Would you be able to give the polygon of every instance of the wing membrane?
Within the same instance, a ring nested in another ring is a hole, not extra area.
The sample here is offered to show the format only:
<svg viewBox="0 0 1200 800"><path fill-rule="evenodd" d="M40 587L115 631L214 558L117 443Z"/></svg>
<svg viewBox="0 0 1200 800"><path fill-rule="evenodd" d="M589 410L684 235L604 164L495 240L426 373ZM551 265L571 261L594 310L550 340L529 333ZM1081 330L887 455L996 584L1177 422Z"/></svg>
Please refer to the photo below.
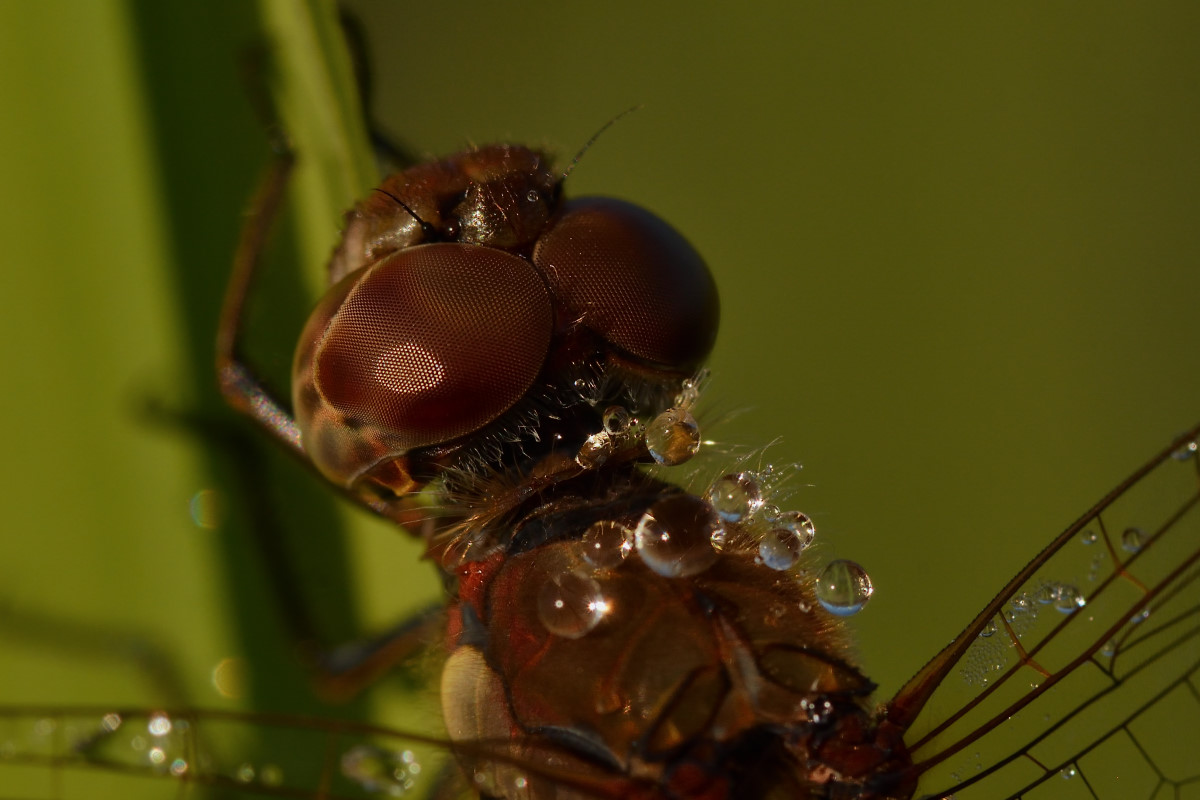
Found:
<svg viewBox="0 0 1200 800"><path fill-rule="evenodd" d="M364 724L294 716L191 710L179 712L93 708L36 708L4 707L0 713L0 798L64 798L105 796L138 797L277 797L340 800L386 796L426 797L439 790L439 775L451 756L443 739L392 731Z"/></svg>
<svg viewBox="0 0 1200 800"><path fill-rule="evenodd" d="M905 738L922 779L917 797L993 798L1010 797L1152 798L1159 791L1200 780L1200 770L1183 751L1200 740L1196 731L1181 730L1180 725L1200 726L1197 673L1200 663L1200 474L1195 446L1200 429L1193 429L1145 465L1070 527L1011 581L962 634L910 681L889 704L888 718L908 730ZM1101 778L1117 762L1125 763L1123 783L1109 790Z"/></svg>

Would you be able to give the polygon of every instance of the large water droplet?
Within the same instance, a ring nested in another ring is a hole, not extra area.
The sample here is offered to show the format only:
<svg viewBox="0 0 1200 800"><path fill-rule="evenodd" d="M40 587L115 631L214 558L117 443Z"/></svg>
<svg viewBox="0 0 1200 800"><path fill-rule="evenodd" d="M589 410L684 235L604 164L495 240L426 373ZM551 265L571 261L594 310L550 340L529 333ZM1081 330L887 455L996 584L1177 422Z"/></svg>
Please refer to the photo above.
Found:
<svg viewBox="0 0 1200 800"><path fill-rule="evenodd" d="M386 750L374 745L360 744L350 748L343 753L340 764L343 775L348 779L358 784L367 792L399 796L403 795L413 789L422 766L410 750Z"/></svg>
<svg viewBox="0 0 1200 800"><path fill-rule="evenodd" d="M1055 595L1053 604L1055 609L1064 614L1070 614L1086 605L1086 600L1083 594L1074 586L1067 584L1058 584L1055 588Z"/></svg>
<svg viewBox="0 0 1200 800"><path fill-rule="evenodd" d="M756 476L747 472L724 475L713 483L707 492L706 497L720 518L726 522L737 522L747 518L754 514L762 504L761 490Z"/></svg>
<svg viewBox="0 0 1200 800"><path fill-rule="evenodd" d="M709 503L691 495L677 494L660 500L644 513L635 532L635 546L644 563L657 573L666 577L679 577L697 574L709 568L720 557L713 545L714 534L723 527Z"/></svg>
<svg viewBox="0 0 1200 800"><path fill-rule="evenodd" d="M792 531L796 535L800 542L802 550L810 546L815 539L815 526L807 515L797 511L777 512L774 516L775 525Z"/></svg>
<svg viewBox="0 0 1200 800"><path fill-rule="evenodd" d="M855 562L847 560L835 560L826 566L817 580L815 588L817 599L826 610L836 615L847 616L857 613L864 607L874 591L869 577L865 570Z"/></svg>
<svg viewBox="0 0 1200 800"><path fill-rule="evenodd" d="M623 433L631 427L636 421L627 409L621 406L614 405L605 409L602 420L605 432L611 435L617 435Z"/></svg>
<svg viewBox="0 0 1200 800"><path fill-rule="evenodd" d="M592 566L603 570L617 568L626 558L633 549L633 532L625 526L612 520L601 520L592 524L584 533L580 540L581 553L584 560Z"/></svg>
<svg viewBox="0 0 1200 800"><path fill-rule="evenodd" d="M566 572L550 578L541 588L538 598L538 617L548 631L555 635L572 639L580 638L596 627L610 610L610 605L604 595L598 582L589 576L574 572Z"/></svg>
<svg viewBox="0 0 1200 800"><path fill-rule="evenodd" d="M689 411L681 408L671 408L659 415L646 427L645 440L648 452L657 463L667 466L673 466L687 461L698 452L700 445L700 434L698 424Z"/></svg>
<svg viewBox="0 0 1200 800"><path fill-rule="evenodd" d="M601 431L586 438L575 458L577 464L586 469L594 469L605 464L612 452L612 445L611 438L607 432Z"/></svg>
<svg viewBox="0 0 1200 800"><path fill-rule="evenodd" d="M1126 552L1135 553L1140 552L1145 542L1145 533L1140 528L1130 527L1125 530L1122 535L1122 547Z"/></svg>
<svg viewBox="0 0 1200 800"><path fill-rule="evenodd" d="M772 569L781 571L789 569L798 562L804 545L795 531L788 528L772 528L764 534L759 546L759 560L766 566Z"/></svg>

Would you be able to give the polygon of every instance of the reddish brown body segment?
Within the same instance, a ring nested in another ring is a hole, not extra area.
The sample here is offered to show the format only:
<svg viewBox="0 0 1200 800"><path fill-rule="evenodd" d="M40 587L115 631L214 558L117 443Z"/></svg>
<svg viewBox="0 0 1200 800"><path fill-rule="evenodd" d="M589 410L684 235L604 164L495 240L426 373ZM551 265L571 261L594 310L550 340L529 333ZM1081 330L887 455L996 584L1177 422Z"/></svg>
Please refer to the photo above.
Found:
<svg viewBox="0 0 1200 800"><path fill-rule="evenodd" d="M1141 664L1134 626L1165 605L1165 627L1136 629L1184 645L1197 635L1171 627L1193 586L1200 550L1192 538L1199 498L1193 430L1111 493L1020 573L956 640L885 706L872 704L872 685L856 667L838 614L859 606L822 597L803 552L815 532L807 515L777 508L781 475L767 467L714 477L675 468L700 450L702 438L692 411L699 393L696 373L715 341L719 308L715 285L702 259L672 227L624 200L562 198L562 183L536 151L505 145L481 148L395 175L347 216L347 229L330 267L332 286L311 317L296 349L293 421L235 357L238 326L255 254L239 258L222 325L220 373L230 400L373 511L416 528L454 590L445 637L442 702L447 731L470 791L503 798L643 797L906 800L926 776L1019 716L1082 666L1097 666L1116 690L1134 685L1147 667L1165 670L1150 688L1182 682L1198 665L1153 654ZM1156 518L1134 520L1152 532L1141 552L1170 547L1183 559L1174 568L1120 557L1104 531L1113 567L1091 595L1099 598L1119 579L1139 587L1139 601L1105 605L1107 619L1074 635L1084 647L1064 664L1053 664L1040 651L1089 614L1072 616L1047 632L1017 627L1038 602L1069 613L1087 603L1070 572L1069 546L1084 527L1124 513L1122 502L1146 490ZM939 798L1009 767L1036 764L1032 778L1017 777L1012 798L1048 780L1059 768L1031 754L1041 735L1004 747L969 778L937 776L928 787ZM989 681L949 704L929 703L989 634L1003 628L1014 657L990 655ZM1044 679L1009 696L992 693L1031 668ZM278 204L286 163L264 189L263 215ZM1159 702L1152 698L1129 710L1124 726ZM1126 672L1099 661L1120 652ZM1105 690L1079 706L1107 701ZM1128 731L1119 726L1093 743ZM261 243L252 228L247 249Z"/></svg>

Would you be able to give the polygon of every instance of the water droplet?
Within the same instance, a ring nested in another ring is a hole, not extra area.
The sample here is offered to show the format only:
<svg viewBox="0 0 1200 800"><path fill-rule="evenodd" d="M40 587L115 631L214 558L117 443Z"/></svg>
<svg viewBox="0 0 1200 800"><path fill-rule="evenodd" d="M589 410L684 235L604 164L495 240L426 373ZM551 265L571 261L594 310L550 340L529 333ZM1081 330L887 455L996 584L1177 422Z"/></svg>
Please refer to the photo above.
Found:
<svg viewBox="0 0 1200 800"><path fill-rule="evenodd" d="M627 557L633 548L633 532L625 526L612 520L600 520L590 525L580 540L583 559L592 566L604 570L617 568Z"/></svg>
<svg viewBox="0 0 1200 800"><path fill-rule="evenodd" d="M815 526L808 516L798 511L778 512L775 516L775 524L794 532L801 544L801 550L808 548L815 539Z"/></svg>
<svg viewBox="0 0 1200 800"><path fill-rule="evenodd" d="M189 513L193 523L198 527L208 530L217 528L223 517L219 493L212 489L203 489L196 492L189 502Z"/></svg>
<svg viewBox="0 0 1200 800"><path fill-rule="evenodd" d="M759 546L759 559L763 564L772 569L781 571L789 569L798 562L804 546L800 538L794 530L780 527L768 530L764 535Z"/></svg>
<svg viewBox="0 0 1200 800"><path fill-rule="evenodd" d="M245 762L236 767L233 778L239 783L248 784L254 781L256 776L256 771L252 764Z"/></svg>
<svg viewBox="0 0 1200 800"><path fill-rule="evenodd" d="M147 730L152 736L159 737L165 736L170 733L172 727L170 718L164 714L153 714L150 718L147 724Z"/></svg>
<svg viewBox="0 0 1200 800"><path fill-rule="evenodd" d="M1090 529L1085 529L1080 536L1081 542L1085 545L1091 545L1097 542L1098 538L1097 534Z"/></svg>
<svg viewBox="0 0 1200 800"><path fill-rule="evenodd" d="M1190 441L1183 444L1172 453L1172 457L1176 460L1182 462L1194 457L1200 447L1196 441Z"/></svg>
<svg viewBox="0 0 1200 800"><path fill-rule="evenodd" d="M368 744L361 744L350 748L343 754L340 762L342 774L349 780L359 784L366 792L399 796L405 794L414 788L417 776L421 771L421 765L410 750L395 751Z"/></svg>
<svg viewBox="0 0 1200 800"><path fill-rule="evenodd" d="M589 576L574 572L566 572L549 578L541 589L538 598L538 616L543 625L554 635L572 639L580 638L595 628L610 610L610 604L603 594L599 583Z"/></svg>
<svg viewBox="0 0 1200 800"><path fill-rule="evenodd" d="M681 577L697 574L709 568L720 557L713 545L714 534L723 527L709 503L691 495L677 494L660 500L644 513L635 532L635 546L642 560L655 572L666 577Z"/></svg>
<svg viewBox="0 0 1200 800"><path fill-rule="evenodd" d="M998 630L995 618L989 620L979 635L982 638L988 638L994 635Z"/></svg>
<svg viewBox="0 0 1200 800"><path fill-rule="evenodd" d="M1141 623L1150 617L1150 609L1145 608L1130 619L1130 624L1136 625Z"/></svg>
<svg viewBox="0 0 1200 800"><path fill-rule="evenodd" d="M707 492L706 497L722 520L728 522L737 522L752 516L762 505L761 489L757 477L749 471L726 475L714 482Z"/></svg>
<svg viewBox="0 0 1200 800"><path fill-rule="evenodd" d="M698 452L700 445L699 425L688 410L680 408L671 408L659 415L646 427L645 440L649 454L657 463L667 466L673 466L687 461Z"/></svg>
<svg viewBox="0 0 1200 800"><path fill-rule="evenodd" d="M1075 587L1068 584L1059 584L1056 588L1054 602L1054 606L1056 610L1064 614L1070 614L1086 605L1086 600L1082 593Z"/></svg>
<svg viewBox="0 0 1200 800"><path fill-rule="evenodd" d="M612 450L611 438L608 433L602 431L586 438L575 457L576 464L586 469L593 469L603 465L608 459Z"/></svg>
<svg viewBox="0 0 1200 800"><path fill-rule="evenodd" d="M1116 652L1117 648L1117 644L1115 640L1110 640L1100 649L1099 654L1104 657L1111 658Z"/></svg>
<svg viewBox="0 0 1200 800"><path fill-rule="evenodd" d="M1059 774L1065 780L1069 780L1075 778L1078 774L1077 768L1073 765L1069 765L1061 770Z"/></svg>
<svg viewBox="0 0 1200 800"><path fill-rule="evenodd" d="M621 406L614 405L606 408L603 414L603 422L604 430L611 435L615 435L623 433L628 430L631 426L636 421L627 409Z"/></svg>
<svg viewBox="0 0 1200 800"><path fill-rule="evenodd" d="M699 398L700 391L699 385L704 376L702 375L694 379L689 378L682 381L680 391L675 398L675 405L678 407L687 408L693 406Z"/></svg>
<svg viewBox="0 0 1200 800"><path fill-rule="evenodd" d="M713 548L719 553L724 551L728 543L729 533L725 527L719 527L714 529L710 537L710 542Z"/></svg>
<svg viewBox="0 0 1200 800"><path fill-rule="evenodd" d="M841 616L848 616L858 613L865 605L873 593L873 587L866 571L855 562L843 559L834 561L827 565L817 580L815 590L818 601L828 612Z"/></svg>
<svg viewBox="0 0 1200 800"><path fill-rule="evenodd" d="M1134 527L1129 527L1122 533L1122 549L1127 552L1134 553L1140 552L1145 542L1145 533L1140 528Z"/></svg>

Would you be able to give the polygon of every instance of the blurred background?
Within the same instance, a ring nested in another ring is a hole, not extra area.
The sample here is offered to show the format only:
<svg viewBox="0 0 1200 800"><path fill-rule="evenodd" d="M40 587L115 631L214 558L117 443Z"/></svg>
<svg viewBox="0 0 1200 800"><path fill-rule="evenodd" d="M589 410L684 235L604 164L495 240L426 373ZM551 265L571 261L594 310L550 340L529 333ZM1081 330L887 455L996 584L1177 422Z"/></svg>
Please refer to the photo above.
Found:
<svg viewBox="0 0 1200 800"><path fill-rule="evenodd" d="M509 140L544 146L568 160L608 119L640 103L589 150L568 183L570 193L620 195L651 208L681 230L707 259L722 291L722 327L712 365L712 406L743 413L706 434L725 442L770 447L771 460L805 465L792 505L815 518L821 558L854 558L871 572L876 597L854 621L863 665L886 697L954 635L1021 565L1127 473L1200 418L1200 236L1200 57L1194 44L1200 9L1186 2L1078 9L1032 3L895 5L764 4L736 14L681 4L524 5L358 2L346 3L364 21L374 64L376 118L393 136L422 154L443 155L473 143ZM0 702L217 705L235 701L273 710L369 715L367 704L331 711L312 700L281 632L248 526L260 504L276 510L324 629L336 636L384 625L439 595L437 583L408 540L338 503L316 480L270 449L231 448L211 376L211 344L221 289L249 194L271 155L239 64L262 48L323 56L327 41L298 41L278 20L307 11L305 4L225 2L170 8L154 3L0 5L0 193L0 237L10 264L0 281L7 435L0 565ZM271 275L254 311L254 356L272 378L285 379L295 336L319 290L322 259L338 233L339 212L309 207L278 235ZM222 696L211 676L223 658L236 658L244 679ZM161 406L203 422L182 428L146 411ZM316 127L338 101L311 97Z"/></svg>

